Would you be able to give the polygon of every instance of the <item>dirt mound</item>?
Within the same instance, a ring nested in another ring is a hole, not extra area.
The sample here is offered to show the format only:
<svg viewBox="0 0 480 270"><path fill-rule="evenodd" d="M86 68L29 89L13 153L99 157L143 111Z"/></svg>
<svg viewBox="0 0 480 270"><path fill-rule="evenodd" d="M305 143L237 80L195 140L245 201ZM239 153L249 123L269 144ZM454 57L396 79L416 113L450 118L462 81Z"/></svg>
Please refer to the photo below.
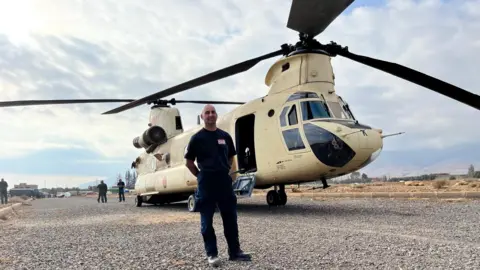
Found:
<svg viewBox="0 0 480 270"><path fill-rule="evenodd" d="M422 181L390 182L381 182L352 184L329 184L332 186L324 190L322 187L311 187L304 185L299 188L295 185L286 187L286 192L297 193L335 193L368 192L445 192L457 192L480 191L480 180L459 179L457 180L444 180ZM263 190L263 194L269 191L267 190Z"/></svg>

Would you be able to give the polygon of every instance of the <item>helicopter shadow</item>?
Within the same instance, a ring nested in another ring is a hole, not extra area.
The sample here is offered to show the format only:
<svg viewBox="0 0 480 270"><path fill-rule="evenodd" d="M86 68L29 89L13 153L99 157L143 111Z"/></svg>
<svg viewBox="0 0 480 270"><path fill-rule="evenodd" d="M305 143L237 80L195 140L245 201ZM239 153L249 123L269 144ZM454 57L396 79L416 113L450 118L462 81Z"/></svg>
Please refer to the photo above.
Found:
<svg viewBox="0 0 480 270"><path fill-rule="evenodd" d="M350 205L330 203L326 204L318 203L293 203L282 206L269 206L263 203L250 202L246 203L238 202L237 207L237 213L240 215L245 214L251 216L268 216L284 215L301 217L308 216L332 216L336 217L373 216L383 216L387 215L404 217L413 216L419 215L413 211L410 212L394 210L390 210L383 208L377 208L359 204L354 205ZM187 202L179 202L175 203L162 205L148 205L147 208L160 208L171 211L179 211L183 212L187 211ZM217 207L216 213L220 213Z"/></svg>

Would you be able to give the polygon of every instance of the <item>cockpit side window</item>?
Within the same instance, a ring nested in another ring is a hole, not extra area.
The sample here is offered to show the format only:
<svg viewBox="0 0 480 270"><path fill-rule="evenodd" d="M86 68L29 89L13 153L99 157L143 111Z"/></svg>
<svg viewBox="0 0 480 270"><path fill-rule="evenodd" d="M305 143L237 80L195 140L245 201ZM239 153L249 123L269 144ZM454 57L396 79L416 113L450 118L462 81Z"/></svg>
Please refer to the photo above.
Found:
<svg viewBox="0 0 480 270"><path fill-rule="evenodd" d="M333 101L332 101L327 102L327 103L333 114L335 118L348 119L350 118L350 116L345 109L346 108L342 108L341 104L339 102Z"/></svg>
<svg viewBox="0 0 480 270"><path fill-rule="evenodd" d="M288 115L289 125L296 125L298 123L298 119L297 114L296 105L293 105Z"/></svg>
<svg viewBox="0 0 480 270"><path fill-rule="evenodd" d="M280 123L281 127L283 127L287 125L286 122L286 115L290 106L285 106L287 107L284 107L279 117L280 117Z"/></svg>
<svg viewBox="0 0 480 270"><path fill-rule="evenodd" d="M350 109L349 105L340 97L342 96L338 96L339 99L343 109L345 110L350 117L351 119L356 120L351 110Z"/></svg>
<svg viewBox="0 0 480 270"><path fill-rule="evenodd" d="M291 129L283 130L282 133L286 144L289 151L291 151L305 149L305 146L302 139L298 128L293 128Z"/></svg>
<svg viewBox="0 0 480 270"><path fill-rule="evenodd" d="M299 121L298 116L299 118L299 113L297 110L297 104L292 104L294 105L284 107L280 116L280 121L282 129L282 133L287 149L290 151L300 150L305 149L305 145L303 142L298 125ZM288 118L288 124L286 123Z"/></svg>

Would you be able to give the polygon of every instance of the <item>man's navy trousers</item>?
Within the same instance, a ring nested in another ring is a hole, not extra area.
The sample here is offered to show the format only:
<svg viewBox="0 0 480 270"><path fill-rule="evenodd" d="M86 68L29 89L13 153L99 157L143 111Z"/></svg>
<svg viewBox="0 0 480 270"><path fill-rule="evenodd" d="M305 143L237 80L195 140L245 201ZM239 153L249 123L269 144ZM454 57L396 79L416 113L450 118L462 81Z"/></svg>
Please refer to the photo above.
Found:
<svg viewBox="0 0 480 270"><path fill-rule="evenodd" d="M217 204L223 221L224 233L227 241L229 254L236 254L240 249L238 232L237 215L236 204L237 206L237 199L234 193L232 185L232 179L227 172L200 172L198 176L198 188L196 192L196 206L201 215L201 233L203 237L205 249L208 256L218 256L217 244L215 232L213 226L213 217Z"/></svg>

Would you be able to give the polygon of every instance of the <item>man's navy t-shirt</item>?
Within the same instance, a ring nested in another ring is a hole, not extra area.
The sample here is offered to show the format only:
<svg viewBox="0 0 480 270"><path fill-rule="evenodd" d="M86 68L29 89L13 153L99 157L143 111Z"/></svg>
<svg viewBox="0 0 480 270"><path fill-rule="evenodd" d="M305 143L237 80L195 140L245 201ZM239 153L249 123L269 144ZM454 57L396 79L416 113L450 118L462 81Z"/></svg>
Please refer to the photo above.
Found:
<svg viewBox="0 0 480 270"><path fill-rule="evenodd" d="M228 174L230 167L227 160L236 154L236 150L231 137L228 133L223 130L218 128L214 131L210 131L204 128L203 128L192 136L186 150L184 157L187 159L195 161L196 158L200 172L213 173L223 173Z"/></svg>

